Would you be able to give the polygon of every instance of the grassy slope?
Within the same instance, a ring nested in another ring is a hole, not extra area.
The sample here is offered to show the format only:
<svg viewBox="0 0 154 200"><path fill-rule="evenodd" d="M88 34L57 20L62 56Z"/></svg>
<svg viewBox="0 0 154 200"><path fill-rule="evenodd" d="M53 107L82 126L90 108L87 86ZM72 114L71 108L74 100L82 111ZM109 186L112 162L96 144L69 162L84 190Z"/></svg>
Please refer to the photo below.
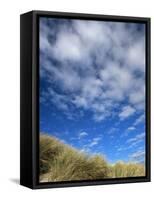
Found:
<svg viewBox="0 0 154 200"><path fill-rule="evenodd" d="M126 177L140 176L144 176L144 165L130 163L126 164L122 162L119 162L112 166L106 162L104 158L98 155L92 156L87 155L61 142L57 139L53 137L41 134L40 139L40 181L44 182L47 181L59 181L80 180L101 179L105 178Z"/></svg>

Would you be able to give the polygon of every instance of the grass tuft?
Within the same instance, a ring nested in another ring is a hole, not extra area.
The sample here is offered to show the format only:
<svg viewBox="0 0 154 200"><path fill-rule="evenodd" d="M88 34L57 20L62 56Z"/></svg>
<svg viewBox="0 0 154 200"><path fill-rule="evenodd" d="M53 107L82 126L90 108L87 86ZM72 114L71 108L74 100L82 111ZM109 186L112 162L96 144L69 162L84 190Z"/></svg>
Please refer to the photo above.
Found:
<svg viewBox="0 0 154 200"><path fill-rule="evenodd" d="M119 162L113 165L109 164L103 157L99 155L91 156L81 152L63 143L59 140L57 138L53 137L43 134L41 134L40 137L40 182L48 182L61 181L84 180L93 180L107 178L127 177L140 176L144 176L145 174L144 166L140 164L129 163Z"/></svg>

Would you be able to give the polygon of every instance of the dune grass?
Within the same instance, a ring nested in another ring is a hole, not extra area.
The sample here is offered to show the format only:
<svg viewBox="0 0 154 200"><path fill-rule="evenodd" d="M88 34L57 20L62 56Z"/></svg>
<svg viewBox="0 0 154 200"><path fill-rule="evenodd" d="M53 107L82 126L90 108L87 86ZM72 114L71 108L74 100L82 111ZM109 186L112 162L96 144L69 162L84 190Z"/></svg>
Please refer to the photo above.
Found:
<svg viewBox="0 0 154 200"><path fill-rule="evenodd" d="M114 178L129 177L145 176L145 171L144 166L143 164L131 163L117 162L119 163L117 163L112 166L110 166L110 177Z"/></svg>
<svg viewBox="0 0 154 200"><path fill-rule="evenodd" d="M119 162L114 165L110 165L103 157L99 155L91 156L81 152L63 143L56 138L41 133L40 138L40 182L49 182L60 181L83 180L93 180L107 178L127 177L140 176L144 176L145 173L144 166L140 164L129 163Z"/></svg>

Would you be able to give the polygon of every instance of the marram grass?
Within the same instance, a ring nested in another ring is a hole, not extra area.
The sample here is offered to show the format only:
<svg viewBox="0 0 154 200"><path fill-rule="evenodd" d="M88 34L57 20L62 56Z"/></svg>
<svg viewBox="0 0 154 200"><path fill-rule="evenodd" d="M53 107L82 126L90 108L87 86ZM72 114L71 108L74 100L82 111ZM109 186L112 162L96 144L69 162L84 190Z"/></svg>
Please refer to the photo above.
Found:
<svg viewBox="0 0 154 200"><path fill-rule="evenodd" d="M91 156L77 150L63 143L56 138L44 134L40 134L40 182L49 182L62 181L85 180L94 180L106 178L134 177L139 176L144 176L145 172L144 165L140 164L130 163L119 162L113 165L109 164L103 157L99 155Z"/></svg>

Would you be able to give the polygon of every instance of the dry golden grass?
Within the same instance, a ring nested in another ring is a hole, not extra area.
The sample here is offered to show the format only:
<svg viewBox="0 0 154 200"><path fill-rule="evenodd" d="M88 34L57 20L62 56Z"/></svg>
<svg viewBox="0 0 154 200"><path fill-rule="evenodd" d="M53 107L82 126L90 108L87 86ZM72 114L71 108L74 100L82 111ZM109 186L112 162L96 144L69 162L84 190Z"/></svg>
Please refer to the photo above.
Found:
<svg viewBox="0 0 154 200"><path fill-rule="evenodd" d="M119 162L114 165L110 167L110 176L113 178L130 177L143 176L145 176L145 172L144 165L140 164L132 163L130 163Z"/></svg>
<svg viewBox="0 0 154 200"><path fill-rule="evenodd" d="M144 176L145 172L144 171L144 166L142 165L130 163L126 164L122 162L117 163L113 165L108 164L102 156L98 155L92 156L82 153L75 149L61 142L57 139L53 137L44 134L40 134L40 181L43 182L63 181L80 180L93 180L106 178L127 177L140 176Z"/></svg>

